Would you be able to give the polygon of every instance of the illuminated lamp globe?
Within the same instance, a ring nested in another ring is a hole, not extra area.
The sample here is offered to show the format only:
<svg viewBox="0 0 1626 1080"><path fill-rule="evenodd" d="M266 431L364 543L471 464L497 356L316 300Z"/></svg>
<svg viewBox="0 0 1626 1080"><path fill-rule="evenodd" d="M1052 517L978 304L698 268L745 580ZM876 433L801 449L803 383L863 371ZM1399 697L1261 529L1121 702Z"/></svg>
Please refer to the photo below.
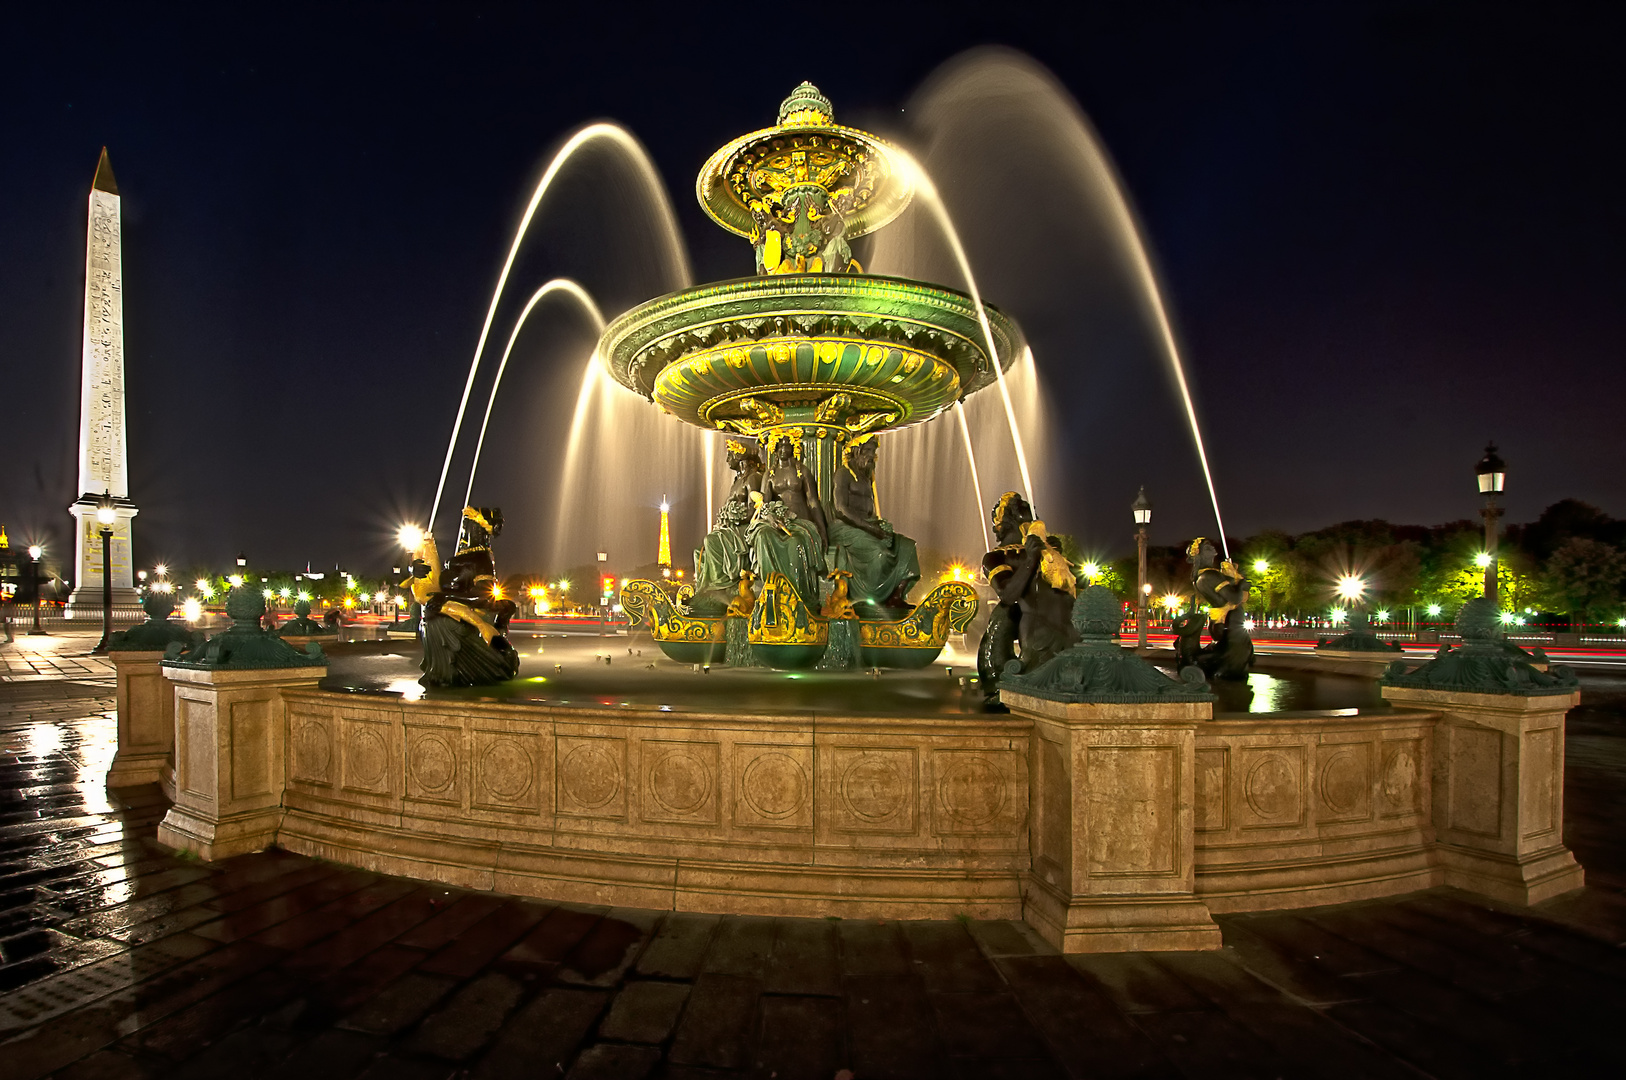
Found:
<svg viewBox="0 0 1626 1080"><path fill-rule="evenodd" d="M1488 443L1483 457L1477 464L1475 470L1478 489L1481 494L1490 495L1502 493L1505 485L1506 465L1498 454L1494 443Z"/></svg>
<svg viewBox="0 0 1626 1080"><path fill-rule="evenodd" d="M1135 501L1132 505L1132 511L1135 523L1142 526L1149 525L1151 519L1153 507L1142 486Z"/></svg>

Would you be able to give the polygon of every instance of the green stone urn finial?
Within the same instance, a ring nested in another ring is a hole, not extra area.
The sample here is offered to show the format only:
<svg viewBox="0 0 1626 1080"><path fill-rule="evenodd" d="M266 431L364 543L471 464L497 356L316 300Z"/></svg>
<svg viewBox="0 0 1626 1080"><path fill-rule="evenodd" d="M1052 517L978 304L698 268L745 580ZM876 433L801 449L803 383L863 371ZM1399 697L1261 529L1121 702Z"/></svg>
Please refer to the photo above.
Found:
<svg viewBox="0 0 1626 1080"><path fill-rule="evenodd" d="M226 601L226 613L233 621L233 630L251 626L258 626L266 609L265 599L261 593L244 585L231 590Z"/></svg>
<svg viewBox="0 0 1626 1080"><path fill-rule="evenodd" d="M308 617L311 610L311 606L308 600L301 598L294 604L294 611L297 618L303 619Z"/></svg>
<svg viewBox="0 0 1626 1080"><path fill-rule="evenodd" d="M1087 588L1078 594L1072 612L1072 622L1085 642L1111 642L1117 635L1123 619L1122 605L1115 593L1103 586L1095 585Z"/></svg>
<svg viewBox="0 0 1626 1080"><path fill-rule="evenodd" d="M833 122L833 107L831 101L826 97L810 82L804 80L782 103L778 112L778 124L783 125L812 124L827 124Z"/></svg>
<svg viewBox="0 0 1626 1080"><path fill-rule="evenodd" d="M150 620L157 621L167 620L174 610L175 605L170 593L165 592L149 591L144 597L140 605Z"/></svg>
<svg viewBox="0 0 1626 1080"><path fill-rule="evenodd" d="M1459 611L1454 626L1464 642L1492 642L1501 639L1504 635L1501 613L1495 601L1485 597L1479 597L1466 602Z"/></svg>

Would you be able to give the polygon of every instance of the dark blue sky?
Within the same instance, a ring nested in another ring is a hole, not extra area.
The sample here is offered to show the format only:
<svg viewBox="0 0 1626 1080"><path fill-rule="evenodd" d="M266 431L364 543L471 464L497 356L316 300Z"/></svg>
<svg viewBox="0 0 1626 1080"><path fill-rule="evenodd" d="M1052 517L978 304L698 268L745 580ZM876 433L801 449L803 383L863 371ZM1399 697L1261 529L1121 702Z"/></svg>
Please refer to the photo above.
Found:
<svg viewBox="0 0 1626 1080"><path fill-rule="evenodd" d="M585 120L614 118L643 139L671 188L700 281L748 273L749 251L703 219L690 194L697 166L726 139L764 124L789 88L809 77L836 102L839 117L909 140L899 109L937 66L971 46L1007 44L1044 63L1078 99L1111 150L1146 226L1195 380L1230 533L1304 529L1358 516L1426 523L1473 515L1471 467L1489 437L1510 461L1510 521L1529 520L1556 499L1576 496L1625 515L1622 347L1626 326L1619 27L1609 6L1389 4L1121 5L1025 19L1017 5L942 5L827 18L804 6L723 29L727 8L581 6L570 14L478 4L299 10L202 8L187 18L154 18L129 5L9 19L0 52L0 364L6 388L6 451L0 462L0 520L17 536L67 543L74 488L86 194L100 146L108 145L124 199L128 402L138 561L217 562L246 547L262 564L386 565L391 522L426 515L463 377L515 219L553 148ZM1108 548L1128 545L1128 503L1143 482L1158 503L1157 542L1211 530L1190 445L1156 364L1120 358L1105 372L1072 351L1068 310L984 288L1028 326L1058 399L1064 498L1046 516ZM664 289L615 197L614 176L587 172L576 205L521 260L526 288L556 273L582 277L612 313ZM534 382L526 393L574 393L572 377Z"/></svg>

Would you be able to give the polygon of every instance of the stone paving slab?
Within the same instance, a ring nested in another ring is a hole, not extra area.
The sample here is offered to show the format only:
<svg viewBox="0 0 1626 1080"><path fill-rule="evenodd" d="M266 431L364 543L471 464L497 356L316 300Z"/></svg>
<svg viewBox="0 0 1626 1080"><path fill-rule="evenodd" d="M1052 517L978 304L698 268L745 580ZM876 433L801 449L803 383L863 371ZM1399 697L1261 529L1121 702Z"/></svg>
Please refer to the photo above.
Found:
<svg viewBox="0 0 1626 1080"><path fill-rule="evenodd" d="M166 804L155 787L107 791L101 782L114 749L111 688L99 673L0 684L0 1075L11 1078L278 1077L286 1080L541 1077L868 1080L891 1077L1492 1077L1577 1071L1612 1076L1626 1071L1626 856L1626 683L1589 681L1570 724L1565 837L1588 870L1588 889L1527 910L1446 889L1335 907L1219 916L1226 947L1206 953L1059 956L1022 923L730 917L545 903L397 879L271 850L210 865L172 855L153 839Z"/></svg>

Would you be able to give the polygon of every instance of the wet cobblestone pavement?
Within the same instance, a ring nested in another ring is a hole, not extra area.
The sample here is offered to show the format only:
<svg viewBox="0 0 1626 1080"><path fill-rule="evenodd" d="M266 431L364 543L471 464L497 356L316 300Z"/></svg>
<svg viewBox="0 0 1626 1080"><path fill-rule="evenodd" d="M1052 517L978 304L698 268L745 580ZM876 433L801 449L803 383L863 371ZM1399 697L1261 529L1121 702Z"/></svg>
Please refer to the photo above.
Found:
<svg viewBox="0 0 1626 1080"><path fill-rule="evenodd" d="M1059 957L1018 923L812 920L706 916L562 905L433 887L271 851L209 865L172 856L153 839L166 802L156 787L107 791L101 781L115 748L110 684L57 678L0 684L0 1077L32 1077L547 1078L801 1078L1133 1076L1476 1077L1586 1071L1620 1076L1626 1060L1626 680L1591 680L1570 725L1566 838L1589 873L1587 890L1531 910L1502 907L1445 888L1382 902L1219 918L1227 947L1212 953Z"/></svg>

